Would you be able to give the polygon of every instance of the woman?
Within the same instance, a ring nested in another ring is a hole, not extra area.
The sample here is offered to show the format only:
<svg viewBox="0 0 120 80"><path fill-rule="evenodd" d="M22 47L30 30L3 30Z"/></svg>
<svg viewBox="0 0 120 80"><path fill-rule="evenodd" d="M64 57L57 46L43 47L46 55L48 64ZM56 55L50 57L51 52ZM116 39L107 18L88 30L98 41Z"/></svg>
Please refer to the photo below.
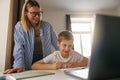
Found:
<svg viewBox="0 0 120 80"><path fill-rule="evenodd" d="M16 72L21 72L25 70L30 70L32 63L33 63L38 60L43 58L44 57L48 56L51 52L51 44L53 45L56 50L58 50L59 49L57 45L57 38L54 31L53 30L51 25L47 22L41 20L42 15L43 13L38 3L34 0L28 0L23 6L22 12L21 21L18 22L15 27L14 34L14 43L15 41L13 56L14 56L14 60L13 69L9 69L4 72L6 74Z"/></svg>

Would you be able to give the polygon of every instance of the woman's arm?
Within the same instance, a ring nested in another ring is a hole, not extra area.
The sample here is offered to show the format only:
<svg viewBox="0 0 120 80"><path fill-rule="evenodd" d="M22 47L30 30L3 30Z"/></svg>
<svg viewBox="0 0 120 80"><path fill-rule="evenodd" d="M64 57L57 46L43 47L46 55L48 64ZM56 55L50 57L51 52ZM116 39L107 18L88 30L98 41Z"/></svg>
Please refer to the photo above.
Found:
<svg viewBox="0 0 120 80"><path fill-rule="evenodd" d="M50 26L50 31L51 29L50 33L51 31L51 40L52 44L56 50L59 50L59 48L57 44L57 37L54 31L52 26Z"/></svg>
<svg viewBox="0 0 120 80"><path fill-rule="evenodd" d="M14 48L13 52L14 60L13 68L12 69L8 69L3 72L5 74L15 73L24 71L24 48L23 47L24 43L24 39L23 34L22 27L20 22L18 22L15 27L14 32L14 41L15 45L14 43Z"/></svg>
<svg viewBox="0 0 120 80"><path fill-rule="evenodd" d="M20 67L24 68L24 55L25 51L24 46L25 42L24 39L24 35L21 23L19 22L18 22L15 27L14 34L14 44L15 42L14 47L13 53L14 59L14 63L13 67L16 68Z"/></svg>

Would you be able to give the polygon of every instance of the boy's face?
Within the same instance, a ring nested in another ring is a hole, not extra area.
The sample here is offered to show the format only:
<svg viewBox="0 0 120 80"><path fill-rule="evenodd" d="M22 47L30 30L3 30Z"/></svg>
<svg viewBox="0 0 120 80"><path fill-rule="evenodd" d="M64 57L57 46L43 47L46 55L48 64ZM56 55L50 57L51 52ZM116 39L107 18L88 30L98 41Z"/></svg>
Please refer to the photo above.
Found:
<svg viewBox="0 0 120 80"><path fill-rule="evenodd" d="M73 39L69 40L63 39L62 40L58 42L58 43L60 50L62 56L64 57L68 57L70 52L71 52L73 45Z"/></svg>

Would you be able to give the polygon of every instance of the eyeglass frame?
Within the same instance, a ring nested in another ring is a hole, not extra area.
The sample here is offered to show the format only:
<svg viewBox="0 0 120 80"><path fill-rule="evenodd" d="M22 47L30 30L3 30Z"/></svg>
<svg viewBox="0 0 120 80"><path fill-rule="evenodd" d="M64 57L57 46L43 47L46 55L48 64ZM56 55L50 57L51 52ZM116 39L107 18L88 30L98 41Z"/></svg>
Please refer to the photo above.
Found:
<svg viewBox="0 0 120 80"><path fill-rule="evenodd" d="M43 14L43 11L36 12L32 12L28 11L28 13L30 13L32 17L36 17L37 15L40 16Z"/></svg>

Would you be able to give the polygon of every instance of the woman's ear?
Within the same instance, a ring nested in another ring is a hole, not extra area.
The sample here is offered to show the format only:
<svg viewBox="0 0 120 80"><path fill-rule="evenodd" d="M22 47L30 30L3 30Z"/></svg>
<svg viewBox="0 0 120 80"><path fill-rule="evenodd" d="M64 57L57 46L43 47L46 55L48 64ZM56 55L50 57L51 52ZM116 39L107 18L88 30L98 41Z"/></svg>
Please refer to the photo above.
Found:
<svg viewBox="0 0 120 80"><path fill-rule="evenodd" d="M28 13L26 10L24 14L26 17Z"/></svg>

